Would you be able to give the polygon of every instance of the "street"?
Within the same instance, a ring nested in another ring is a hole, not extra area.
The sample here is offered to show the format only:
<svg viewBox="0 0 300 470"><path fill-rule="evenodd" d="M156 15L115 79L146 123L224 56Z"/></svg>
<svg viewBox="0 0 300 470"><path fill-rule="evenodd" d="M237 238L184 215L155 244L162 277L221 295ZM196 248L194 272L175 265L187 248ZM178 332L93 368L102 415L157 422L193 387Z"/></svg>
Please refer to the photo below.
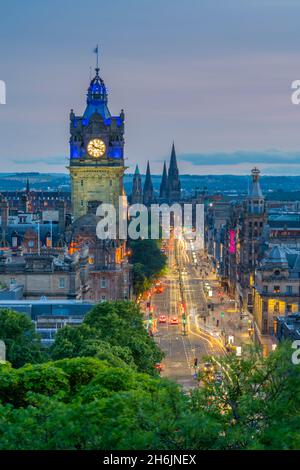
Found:
<svg viewBox="0 0 300 470"><path fill-rule="evenodd" d="M157 332L154 337L165 354L163 362L163 369L161 375L173 379L187 390L198 384L193 376L195 372L194 359L198 358L198 366L203 361L203 357L209 355L219 355L225 353L221 341L213 336L200 326L200 322L198 318L199 312L207 308L202 287L202 282L196 269L191 263L190 254L186 249L186 244L184 240L170 240L168 246L168 273L162 280L164 289L162 293L153 293L151 300L151 306L154 316L158 319L159 315L166 315L166 323L157 323ZM178 317L179 325L170 324L172 317ZM183 322L184 312L186 316L185 332ZM180 288L180 273L182 273L182 288Z"/></svg>

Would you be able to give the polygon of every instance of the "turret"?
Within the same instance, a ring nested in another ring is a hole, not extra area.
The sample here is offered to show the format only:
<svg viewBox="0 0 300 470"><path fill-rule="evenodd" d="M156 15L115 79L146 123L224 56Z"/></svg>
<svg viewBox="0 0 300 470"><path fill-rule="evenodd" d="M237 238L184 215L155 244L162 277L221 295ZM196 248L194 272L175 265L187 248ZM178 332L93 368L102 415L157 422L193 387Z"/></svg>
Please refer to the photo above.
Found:
<svg viewBox="0 0 300 470"><path fill-rule="evenodd" d="M166 162L164 162L163 170L162 179L160 187L160 198L163 199L167 199L168 197L168 179L167 175Z"/></svg>
<svg viewBox="0 0 300 470"><path fill-rule="evenodd" d="M132 204L142 204L143 202L143 197L142 182L141 177L138 166L137 164L136 167L133 179L133 183L131 201Z"/></svg>
<svg viewBox="0 0 300 470"><path fill-rule="evenodd" d="M153 201L153 187L151 175L150 170L150 165L148 160L147 167L146 176L143 191L143 203L146 205L150 205Z"/></svg>
<svg viewBox="0 0 300 470"><path fill-rule="evenodd" d="M168 174L168 198L170 202L175 202L181 199L181 185L179 177L179 173L178 171L176 155L174 142L173 142L171 154L170 163Z"/></svg>

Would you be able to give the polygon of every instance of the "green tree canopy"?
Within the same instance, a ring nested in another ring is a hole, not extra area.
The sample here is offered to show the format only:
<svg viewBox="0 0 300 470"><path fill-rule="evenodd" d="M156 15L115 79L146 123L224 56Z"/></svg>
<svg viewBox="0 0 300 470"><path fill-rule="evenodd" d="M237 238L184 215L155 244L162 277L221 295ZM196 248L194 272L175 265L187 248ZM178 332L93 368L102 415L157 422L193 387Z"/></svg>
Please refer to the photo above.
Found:
<svg viewBox="0 0 300 470"><path fill-rule="evenodd" d="M155 373L154 365L162 359L162 353L153 340L148 335L143 325L142 315L138 306L132 302L118 301L120 302L105 302L97 304L86 316L82 325L76 328L70 327L66 327L58 331L53 345L50 352L52 358L57 359L69 357L88 356L95 357L106 360L113 365L119 367L126 364L142 372Z"/></svg>
<svg viewBox="0 0 300 470"><path fill-rule="evenodd" d="M133 265L133 283L134 293L137 295L148 289L153 281L154 280L161 275L166 267L167 261L166 255L161 252L161 240L145 239L143 240L130 241L130 247L132 250L131 262Z"/></svg>
<svg viewBox="0 0 300 470"><path fill-rule="evenodd" d="M25 364L31 362L33 363L42 361L42 356L41 352L40 339L35 332L35 328L33 323L25 314L12 311L8 309L0 309L0 339L3 340L6 346L6 359L15 367L20 367Z"/></svg>

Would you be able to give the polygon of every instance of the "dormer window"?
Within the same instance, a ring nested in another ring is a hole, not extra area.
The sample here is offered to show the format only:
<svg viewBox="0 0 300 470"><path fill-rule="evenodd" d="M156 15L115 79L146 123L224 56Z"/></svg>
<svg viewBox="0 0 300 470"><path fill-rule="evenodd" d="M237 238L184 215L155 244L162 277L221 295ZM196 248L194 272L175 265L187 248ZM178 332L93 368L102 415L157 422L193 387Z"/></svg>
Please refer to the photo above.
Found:
<svg viewBox="0 0 300 470"><path fill-rule="evenodd" d="M279 276L281 273L279 269L277 269L274 271L274 275L276 276Z"/></svg>

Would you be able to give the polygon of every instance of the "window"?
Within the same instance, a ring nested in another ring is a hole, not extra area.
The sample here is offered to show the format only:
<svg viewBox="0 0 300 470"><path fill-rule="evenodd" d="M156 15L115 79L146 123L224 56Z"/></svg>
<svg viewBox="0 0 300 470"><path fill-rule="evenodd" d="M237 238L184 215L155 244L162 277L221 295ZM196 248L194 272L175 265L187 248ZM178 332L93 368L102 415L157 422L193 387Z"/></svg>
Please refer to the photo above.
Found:
<svg viewBox="0 0 300 470"><path fill-rule="evenodd" d="M275 287L274 285L274 293L280 293L280 286L276 285Z"/></svg>
<svg viewBox="0 0 300 470"><path fill-rule="evenodd" d="M80 182L81 186L82 188L83 186L83 182L82 178Z"/></svg>
<svg viewBox="0 0 300 470"><path fill-rule="evenodd" d="M293 292L293 286L291 285L287 285L286 288L286 293L288 294L292 294Z"/></svg>
<svg viewBox="0 0 300 470"><path fill-rule="evenodd" d="M107 287L106 280L105 278L102 278L100 282L101 289L102 288L106 288Z"/></svg>
<svg viewBox="0 0 300 470"><path fill-rule="evenodd" d="M104 301L106 300L106 296L104 295L102 295L101 300Z"/></svg>
<svg viewBox="0 0 300 470"><path fill-rule="evenodd" d="M80 204L82 208L84 204L82 199L80 203Z"/></svg>
<svg viewBox="0 0 300 470"><path fill-rule="evenodd" d="M59 278L59 288L63 288L61 289L65 288L65 279L66 278L63 277Z"/></svg>
<svg viewBox="0 0 300 470"><path fill-rule="evenodd" d="M112 180L110 178L110 186L112 186Z"/></svg>
<svg viewBox="0 0 300 470"><path fill-rule="evenodd" d="M11 278L10 281L11 286L12 285L16 284L16 278Z"/></svg>
<svg viewBox="0 0 300 470"><path fill-rule="evenodd" d="M268 293L268 285L264 285L263 287L263 291L264 293Z"/></svg>

